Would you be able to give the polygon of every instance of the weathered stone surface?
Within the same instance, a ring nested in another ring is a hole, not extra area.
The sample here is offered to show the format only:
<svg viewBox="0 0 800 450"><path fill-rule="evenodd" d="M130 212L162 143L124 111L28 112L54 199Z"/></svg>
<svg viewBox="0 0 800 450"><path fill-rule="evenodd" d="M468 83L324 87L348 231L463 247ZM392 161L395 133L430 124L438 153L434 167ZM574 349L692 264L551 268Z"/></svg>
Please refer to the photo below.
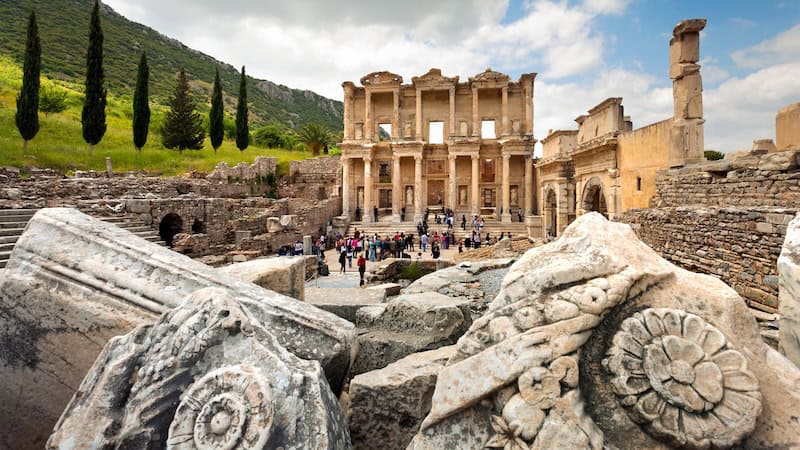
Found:
<svg viewBox="0 0 800 450"><path fill-rule="evenodd" d="M800 217L796 217L788 226L786 237L777 263L779 275L779 343L780 351L791 361L796 365L800 366Z"/></svg>
<svg viewBox="0 0 800 450"><path fill-rule="evenodd" d="M262 287L299 300L305 300L305 284L306 262L304 257L273 257L231 264L217 270L226 275L236 277L242 280L250 282Z"/></svg>
<svg viewBox="0 0 800 450"><path fill-rule="evenodd" d="M338 392L347 374L355 344L353 325L329 313L230 276L224 276L214 269L133 235L124 230L69 209L46 209L37 213L16 245L0 283L0 380L0 417L14 417L15 421L0 421L0 431L4 444L16 449L41 448L48 433L107 341L140 325L151 323L161 314L177 306L188 295L200 288L217 287L230 293L291 352L304 359L320 361L333 388Z"/></svg>
<svg viewBox="0 0 800 450"><path fill-rule="evenodd" d="M179 253L189 255L193 257L200 257L208 254L210 247L210 237L206 234L193 234L179 233L174 237L172 249Z"/></svg>
<svg viewBox="0 0 800 450"><path fill-rule="evenodd" d="M350 406L347 414L349 419L351 438L355 449L371 450L380 448L386 450L404 450L418 430L420 424L430 409L430 402L438 373L444 366L455 350L452 345L434 350L412 354L381 369L358 375L351 380L349 391Z"/></svg>
<svg viewBox="0 0 800 450"><path fill-rule="evenodd" d="M280 217L280 224L284 229L288 229L290 230L295 228L296 227L297 217L293 215L284 215Z"/></svg>
<svg viewBox="0 0 800 450"><path fill-rule="evenodd" d="M353 373L358 374L382 368L412 353L433 349L452 344L466 331L471 323L471 317L468 301L448 297L437 293L432 292L425 294L403 294L382 305L376 305L360 309L356 316L356 324L358 329L359 351L353 366Z"/></svg>
<svg viewBox="0 0 800 450"><path fill-rule="evenodd" d="M383 291L385 297L391 297L395 296L400 295L402 288L400 284L394 283L385 283L367 287L370 290L374 290Z"/></svg>
<svg viewBox="0 0 800 450"><path fill-rule="evenodd" d="M735 444L745 448L777 448L799 446L800 426L791 412L800 400L800 370L761 340L756 322L739 296L717 279L676 268L636 239L629 226L609 222L593 212L576 220L557 242L532 250L514 264L486 315L477 320L456 345L457 353L438 374L431 410L408 449L459 448L577 448L664 449L679 445L686 448L728 448Z"/></svg>
<svg viewBox="0 0 800 450"><path fill-rule="evenodd" d="M350 448L349 437L342 412L318 362L301 359L282 347L268 329L251 314L247 306L234 298L235 293L219 288L204 288L196 291L179 307L163 315L157 323L139 327L128 334L109 341L65 410L47 444L48 449L152 448L194 449L201 448L276 448L295 449L318 448Z"/></svg>
<svg viewBox="0 0 800 450"><path fill-rule="evenodd" d="M334 314L355 324L357 311L362 307L384 303L385 297L385 291L357 288L310 288L306 290L306 302L319 308Z"/></svg>

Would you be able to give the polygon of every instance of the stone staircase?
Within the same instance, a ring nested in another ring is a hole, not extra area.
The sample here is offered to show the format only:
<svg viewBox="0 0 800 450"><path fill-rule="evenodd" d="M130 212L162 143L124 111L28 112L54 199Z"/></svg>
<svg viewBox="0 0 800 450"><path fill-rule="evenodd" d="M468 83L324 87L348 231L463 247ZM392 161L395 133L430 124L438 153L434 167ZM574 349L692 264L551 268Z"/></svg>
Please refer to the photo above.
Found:
<svg viewBox="0 0 800 450"><path fill-rule="evenodd" d="M352 236L357 228L362 233L369 235L377 234L382 237L389 236L393 236L396 232L417 234L416 224L410 222L394 223L387 221L382 221L375 223L351 222L347 232L348 236ZM502 233L512 233L512 236L527 236L527 228L525 224L520 222L504 223L492 220L493 221L486 221L485 225L481 232L482 239L485 238L487 232L493 237L499 238ZM472 229L469 222L466 230L461 230L460 223L454 224L454 233L457 239L463 239L467 237L471 237ZM443 224L439 225L435 223L429 224L429 233L446 230L447 226Z"/></svg>
<svg viewBox="0 0 800 450"><path fill-rule="evenodd" d="M5 267L16 242L22 234L28 222L38 210L34 209L6 209L0 211L0 269ZM146 225L138 219L130 216L117 216L115 217L96 217L101 220L113 224L130 232L148 241L157 243L161 245L166 245L160 238L158 232L151 227Z"/></svg>

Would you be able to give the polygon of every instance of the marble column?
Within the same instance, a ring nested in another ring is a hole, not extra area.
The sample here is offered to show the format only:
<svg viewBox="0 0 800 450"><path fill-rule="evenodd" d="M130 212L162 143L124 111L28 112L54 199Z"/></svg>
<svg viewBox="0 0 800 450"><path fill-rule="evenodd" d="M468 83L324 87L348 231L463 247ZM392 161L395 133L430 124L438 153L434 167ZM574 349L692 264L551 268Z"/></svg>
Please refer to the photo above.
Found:
<svg viewBox="0 0 800 450"><path fill-rule="evenodd" d="M393 107L392 130L392 139L400 139L402 135L402 126L400 122L399 90L400 89L393 91Z"/></svg>
<svg viewBox="0 0 800 450"><path fill-rule="evenodd" d="M533 185L534 181L533 179L534 175L532 159L529 155L524 158L525 164L525 177L524 181L525 187L524 214L527 216L533 214Z"/></svg>
<svg viewBox="0 0 800 450"><path fill-rule="evenodd" d="M414 155L415 163L415 173L414 196L414 222L418 223L422 221L424 216L422 204L422 187L423 183L422 176L422 169L423 171L422 162L423 162L422 155Z"/></svg>
<svg viewBox="0 0 800 450"><path fill-rule="evenodd" d="M422 123L422 90L417 88L416 93L416 140L419 141L423 140Z"/></svg>
<svg viewBox="0 0 800 450"><path fill-rule="evenodd" d="M449 130L450 138L456 135L456 128L455 105L455 87L451 87L449 90L449 117L450 125Z"/></svg>
<svg viewBox="0 0 800 450"><path fill-rule="evenodd" d="M371 93L369 90L366 90L365 111L365 127L364 134L366 139L369 140L373 138L373 130L374 130L372 114Z"/></svg>
<svg viewBox="0 0 800 450"><path fill-rule="evenodd" d="M402 196L403 196L401 180L401 157L396 155L393 158L392 189L392 222L399 223L401 220Z"/></svg>
<svg viewBox="0 0 800 450"><path fill-rule="evenodd" d="M471 213L473 216L478 215L480 211L479 204L480 195L479 190L479 155L471 155L472 169L472 177L471 196L470 194L471 202Z"/></svg>
<svg viewBox="0 0 800 450"><path fill-rule="evenodd" d="M363 223L369 223L373 221L373 203L372 199L373 183L371 165L373 160L369 157L364 157L364 200Z"/></svg>
<svg viewBox="0 0 800 450"><path fill-rule="evenodd" d="M503 162L502 171L502 205L501 222L511 222L510 203L510 179L509 175L510 169L510 159L511 155L503 154L502 157Z"/></svg>
<svg viewBox="0 0 800 450"><path fill-rule="evenodd" d="M473 125L472 136L476 137L480 136L481 132L481 128L480 119L478 108L478 88L474 87L472 89L472 111Z"/></svg>
<svg viewBox="0 0 800 450"><path fill-rule="evenodd" d="M344 109L343 113L344 119L344 132L343 136L344 140L348 140L353 139L354 132L353 115L353 110L354 92L355 86L351 83L344 83Z"/></svg>
<svg viewBox="0 0 800 450"><path fill-rule="evenodd" d="M502 136L509 136L510 132L508 113L508 87L504 87L501 89L502 93L502 102L501 106L502 124Z"/></svg>
<svg viewBox="0 0 800 450"><path fill-rule="evenodd" d="M448 201L448 207L455 211L457 207L457 195L456 172L456 155L448 155L449 167L449 178Z"/></svg>
<svg viewBox="0 0 800 450"><path fill-rule="evenodd" d="M353 219L350 213L350 174L352 165L352 161L350 158L342 157L341 161L342 161L343 172L342 179L342 214L348 217L348 221Z"/></svg>

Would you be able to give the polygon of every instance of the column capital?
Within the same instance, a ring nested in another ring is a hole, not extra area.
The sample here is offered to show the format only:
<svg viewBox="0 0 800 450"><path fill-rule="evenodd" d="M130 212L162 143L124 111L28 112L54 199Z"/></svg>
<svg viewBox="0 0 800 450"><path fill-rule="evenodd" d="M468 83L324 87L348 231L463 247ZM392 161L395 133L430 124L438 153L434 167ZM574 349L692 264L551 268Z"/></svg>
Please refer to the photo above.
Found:
<svg viewBox="0 0 800 450"><path fill-rule="evenodd" d="M457 155L448 155L448 160L450 161L454 161L457 157Z"/></svg>
<svg viewBox="0 0 800 450"><path fill-rule="evenodd" d="M421 155L414 155L415 162L421 162L423 158L423 156Z"/></svg>
<svg viewBox="0 0 800 450"><path fill-rule="evenodd" d="M502 154L502 157L504 161L508 161L512 155L508 154Z"/></svg>
<svg viewBox="0 0 800 450"><path fill-rule="evenodd" d="M470 155L472 160L475 161L479 159L480 157L479 155L473 154L474 155Z"/></svg>
<svg viewBox="0 0 800 450"><path fill-rule="evenodd" d="M366 163L371 163L372 161L372 156L370 155L366 155L363 157L363 161Z"/></svg>

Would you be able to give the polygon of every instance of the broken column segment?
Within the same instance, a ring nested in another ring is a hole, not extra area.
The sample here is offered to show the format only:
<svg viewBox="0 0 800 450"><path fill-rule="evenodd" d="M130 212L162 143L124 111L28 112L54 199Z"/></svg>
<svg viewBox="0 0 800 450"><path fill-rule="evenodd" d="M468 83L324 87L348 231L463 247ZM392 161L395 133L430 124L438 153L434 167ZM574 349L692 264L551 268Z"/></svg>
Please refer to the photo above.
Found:
<svg viewBox="0 0 800 450"><path fill-rule="evenodd" d="M111 225L70 209L47 209L37 213L16 245L0 283L0 417L14 417L14 421L0 421L0 441L17 449L40 448L65 406L107 341L144 324L153 323L159 315L176 307L189 295L200 288L215 287L227 291L270 331L282 346L299 357L320 362L333 389L338 392L347 374L355 349L354 325L316 308L233 277Z"/></svg>
<svg viewBox="0 0 800 450"><path fill-rule="evenodd" d="M670 77L673 81L674 112L670 143L670 156L669 161L671 168L704 161L704 121L703 117L702 82L699 63L700 31L704 29L706 23L706 19L688 19L679 23L673 30L673 36L670 42Z"/></svg>

